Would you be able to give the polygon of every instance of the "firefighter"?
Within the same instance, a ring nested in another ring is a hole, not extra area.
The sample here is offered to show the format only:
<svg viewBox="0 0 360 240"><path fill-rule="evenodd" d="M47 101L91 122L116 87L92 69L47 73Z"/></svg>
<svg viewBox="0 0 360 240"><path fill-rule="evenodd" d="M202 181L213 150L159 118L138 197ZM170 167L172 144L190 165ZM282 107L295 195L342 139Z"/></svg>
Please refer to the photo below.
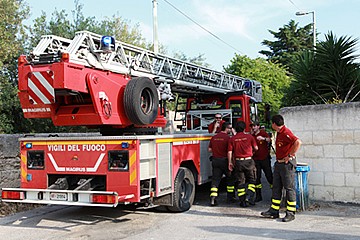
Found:
<svg viewBox="0 0 360 240"><path fill-rule="evenodd" d="M259 150L254 153L253 158L255 162L256 170L256 182L255 186L256 194L255 202L262 201L262 191L261 176L263 171L267 180L272 188L273 178L271 167L271 163L269 158L270 154L269 148L269 144L271 140L270 136L267 134L265 130L261 129L259 122L255 122L250 124L251 128L251 133L254 137L256 141Z"/></svg>
<svg viewBox="0 0 360 240"><path fill-rule="evenodd" d="M209 124L208 128L208 132L211 133L218 133L220 132L222 128L221 129L222 124L226 121L222 120L222 115L220 113L216 113L215 116L215 118L213 122Z"/></svg>
<svg viewBox="0 0 360 240"><path fill-rule="evenodd" d="M274 115L272 118L272 128L277 132L276 141L276 160L274 168L273 179L272 200L272 204L269 210L261 213L262 216L268 218L279 218L279 212L283 187L286 192L286 214L282 221L286 223L295 219L296 205L295 179L296 161L295 155L300 147L301 143L300 139L293 134L291 130L284 125L284 118L280 115Z"/></svg>
<svg viewBox="0 0 360 240"><path fill-rule="evenodd" d="M235 195L234 189L234 185L233 180L231 175L231 171L228 170L228 162L227 155L228 143L230 138L229 134L231 133L232 125L228 122L224 122L221 127L221 132L218 133L211 138L208 149L212 154L212 178L210 198L210 206L217 206L218 188L219 184L223 175L225 174L227 182L227 199L231 202Z"/></svg>
<svg viewBox="0 0 360 240"><path fill-rule="evenodd" d="M251 205L255 205L254 197L255 193L255 180L256 170L254 160L252 159L253 151L257 151L258 149L256 142L253 136L249 134L244 132L246 125L244 121L238 121L235 128L237 134L230 139L228 149L229 170L235 170L235 174L237 182L237 190L241 208L242 207L247 207L249 203ZM246 190L246 182L249 184Z"/></svg>

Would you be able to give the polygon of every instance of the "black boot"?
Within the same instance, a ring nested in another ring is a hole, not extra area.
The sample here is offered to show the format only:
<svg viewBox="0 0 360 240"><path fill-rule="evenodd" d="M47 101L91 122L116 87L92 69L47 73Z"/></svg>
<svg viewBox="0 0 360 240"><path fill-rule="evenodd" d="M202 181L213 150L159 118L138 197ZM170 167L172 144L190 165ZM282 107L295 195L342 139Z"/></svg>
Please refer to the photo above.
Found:
<svg viewBox="0 0 360 240"><path fill-rule="evenodd" d="M240 205L239 203L240 207L244 208L248 207L248 205L246 201L240 201Z"/></svg>
<svg viewBox="0 0 360 240"><path fill-rule="evenodd" d="M279 212L271 208L269 210L265 212L261 212L261 215L266 218L270 218L274 219L279 218Z"/></svg>
<svg viewBox="0 0 360 240"><path fill-rule="evenodd" d="M235 203L236 201L235 194L230 192L227 192L227 203Z"/></svg>
<svg viewBox="0 0 360 240"><path fill-rule="evenodd" d="M246 202L250 205L254 206L255 204L255 198L254 200L255 196L255 193L251 191L248 191L247 195L246 196Z"/></svg>
<svg viewBox="0 0 360 240"><path fill-rule="evenodd" d="M289 222L294 220L295 218L295 213L290 211L286 211L286 215L285 216L282 220L282 222Z"/></svg>
<svg viewBox="0 0 360 240"><path fill-rule="evenodd" d="M243 195L239 197L239 203L240 207L244 207L242 208L248 207L248 203L247 203L245 195Z"/></svg>
<svg viewBox="0 0 360 240"><path fill-rule="evenodd" d="M256 195L255 202L259 202L262 201L262 197L261 188L257 188L256 191Z"/></svg>
<svg viewBox="0 0 360 240"><path fill-rule="evenodd" d="M218 204L216 198L217 197L210 197L210 206L217 206Z"/></svg>

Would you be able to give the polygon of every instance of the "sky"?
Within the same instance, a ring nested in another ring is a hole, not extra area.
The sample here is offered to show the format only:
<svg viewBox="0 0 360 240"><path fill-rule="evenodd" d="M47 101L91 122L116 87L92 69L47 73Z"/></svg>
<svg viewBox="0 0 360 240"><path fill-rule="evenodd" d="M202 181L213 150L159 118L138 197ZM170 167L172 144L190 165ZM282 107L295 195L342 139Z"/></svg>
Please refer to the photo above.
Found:
<svg viewBox="0 0 360 240"><path fill-rule="evenodd" d="M158 30L159 42L167 48L168 55L172 56L176 52L181 52L190 58L203 54L212 69L222 71L224 66L228 66L236 54L246 55L251 58L265 57L257 52L269 49L260 43L265 39L274 41L273 35L268 30L277 31L292 19L299 23L299 28L313 22L312 14L301 16L294 15L297 11L315 12L315 26L320 41L325 39L325 34L331 31L338 37L346 35L355 38L360 38L360 28L358 24L360 20L360 0L355 0L156 0L158 4ZM153 5L152 0L104 0L100 1L92 0L78 0L83 5L83 13L85 17L95 16L99 22L106 17L117 15L129 21L131 25L139 24L143 36L151 43L153 38ZM55 10L66 10L70 19L75 5L73 0L24 0L30 7L31 14L25 23L31 25L33 19L40 16L42 11L46 12L49 20L51 15ZM191 21L172 7L169 2L193 20ZM196 25L193 21L202 26Z"/></svg>

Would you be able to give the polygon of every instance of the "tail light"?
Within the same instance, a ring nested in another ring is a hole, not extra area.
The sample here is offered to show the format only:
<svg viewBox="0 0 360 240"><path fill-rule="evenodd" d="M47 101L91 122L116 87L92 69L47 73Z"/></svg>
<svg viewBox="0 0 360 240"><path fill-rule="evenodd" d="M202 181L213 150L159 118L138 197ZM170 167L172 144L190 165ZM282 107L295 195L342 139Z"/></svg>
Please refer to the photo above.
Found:
<svg viewBox="0 0 360 240"><path fill-rule="evenodd" d="M2 199L20 200L26 199L25 198L25 196L24 192L20 191L11 191L3 190L2 193Z"/></svg>
<svg viewBox="0 0 360 240"><path fill-rule="evenodd" d="M106 204L114 204L117 202L117 198L116 195L102 194L93 194L92 197L92 201L93 203Z"/></svg>
<svg viewBox="0 0 360 240"><path fill-rule="evenodd" d="M27 154L27 168L30 169L44 169L44 151L28 151Z"/></svg>

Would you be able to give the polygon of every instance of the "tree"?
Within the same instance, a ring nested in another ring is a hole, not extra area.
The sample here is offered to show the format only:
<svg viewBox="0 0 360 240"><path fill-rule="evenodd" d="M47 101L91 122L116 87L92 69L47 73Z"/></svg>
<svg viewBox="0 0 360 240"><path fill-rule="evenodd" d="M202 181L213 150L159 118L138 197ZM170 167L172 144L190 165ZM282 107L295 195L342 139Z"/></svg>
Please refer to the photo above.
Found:
<svg viewBox="0 0 360 240"><path fill-rule="evenodd" d="M31 34L30 49L34 48L39 41L42 35L52 34L66 38L71 39L74 37L76 32L85 30L96 33L100 35L108 35L113 36L118 40L145 48L150 45L141 34L138 23L133 26L127 19L123 19L119 16L115 15L108 17L101 21L96 21L95 17L85 17L82 12L83 5L79 3L79 0L74 0L75 9L72 12L72 19L68 17L68 15L65 10L57 11L59 10L54 11L49 21L47 21L47 17L45 12L42 12L42 15L34 20L33 27L29 27L30 32Z"/></svg>
<svg viewBox="0 0 360 240"><path fill-rule="evenodd" d="M358 59L358 55L355 54L356 50L356 45L359 39L352 39L351 37L343 36L338 38L330 31L325 37L326 40L320 43L316 50L315 60L316 60L319 66L317 78L319 82L319 91L323 99L330 101L334 100L344 102L350 102L359 99L360 87L359 63L355 61Z"/></svg>
<svg viewBox="0 0 360 240"><path fill-rule="evenodd" d="M321 41L317 46L315 54L306 51L297 57L293 64L294 74L295 81L291 85L285 99L286 105L300 105L326 103L336 103L356 101L360 100L360 74L359 63L357 63L358 57L355 53L358 40L345 36L338 38L330 31L325 37L325 41Z"/></svg>
<svg viewBox="0 0 360 240"><path fill-rule="evenodd" d="M190 57L186 56L183 52L177 52L175 53L174 54L174 58L191 63L201 66L206 67L206 68L210 66L209 64L204 61L206 61L206 57L205 59L204 54L200 54L194 57Z"/></svg>
<svg viewBox="0 0 360 240"><path fill-rule="evenodd" d="M16 82L17 78L17 66L16 62L17 58L23 50L23 43L25 38L24 33L25 30L22 21L28 16L29 10L28 6L21 0L0 0L0 30L1 34L0 43L0 133L11 133L14 125L21 124L16 121L18 119L15 115L20 112L17 96Z"/></svg>
<svg viewBox="0 0 360 240"><path fill-rule="evenodd" d="M289 86L290 82L290 78L287 76L285 68L274 63L266 61L267 60L261 58L251 59L249 57L236 54L235 53L235 57L231 60L231 64L224 68L226 72L232 74L251 79L258 81L262 84L263 98L263 103L269 104L273 113L277 113L281 105L281 101L283 97L284 88L285 89ZM260 110L264 111L264 105Z"/></svg>
<svg viewBox="0 0 360 240"><path fill-rule="evenodd" d="M261 43L271 49L269 50L262 50L258 52L266 56L268 60L277 63L279 63L289 68L289 71L292 72L290 64L297 53L303 50L310 49L314 46L313 45L312 24L309 24L302 28L299 28L297 23L292 19L288 24L280 28L278 32L268 30L277 40L275 41L265 40Z"/></svg>
<svg viewBox="0 0 360 240"><path fill-rule="evenodd" d="M295 57L294 61L292 64L293 74L293 78L291 82L290 86L286 91L283 101L286 106L292 106L308 104L316 104L319 94L317 91L318 87L316 86L318 85L315 79L317 68L316 64L314 60L314 51L306 50Z"/></svg>
<svg viewBox="0 0 360 240"><path fill-rule="evenodd" d="M23 33L24 29L22 23L23 19L25 19L30 9L24 4L22 0L0 0L0 30L1 34L0 45L0 68L3 72L3 69L8 67L8 65L12 64L14 59L16 59L20 50L22 49L22 39L18 36Z"/></svg>

